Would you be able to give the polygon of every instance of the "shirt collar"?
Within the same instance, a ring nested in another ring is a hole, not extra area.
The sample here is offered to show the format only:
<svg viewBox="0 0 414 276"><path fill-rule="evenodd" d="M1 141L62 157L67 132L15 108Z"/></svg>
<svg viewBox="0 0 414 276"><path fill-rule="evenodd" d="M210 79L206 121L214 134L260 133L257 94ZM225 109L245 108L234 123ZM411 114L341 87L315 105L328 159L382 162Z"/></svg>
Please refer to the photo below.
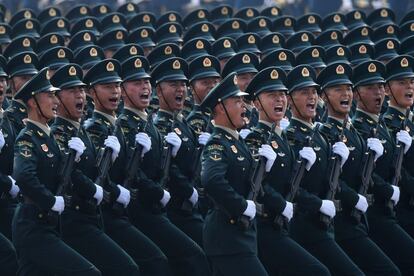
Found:
<svg viewBox="0 0 414 276"><path fill-rule="evenodd" d="M389 107L394 109L396 110L405 116L406 113L406 109L399 107L395 106L390 103L389 106Z"/></svg>
<svg viewBox="0 0 414 276"><path fill-rule="evenodd" d="M239 133L235 130L222 126L221 125L215 124L215 128L216 127L225 131L235 138L237 140L239 140Z"/></svg>
<svg viewBox="0 0 414 276"><path fill-rule="evenodd" d="M132 112L142 119L146 121L147 121L147 115L149 115L145 112L132 107L128 107L126 106L123 108Z"/></svg>
<svg viewBox="0 0 414 276"><path fill-rule="evenodd" d="M379 122L379 116L375 114L367 112L361 109L357 108L357 112L358 111L367 115L377 123Z"/></svg>
<svg viewBox="0 0 414 276"><path fill-rule="evenodd" d="M76 129L79 129L80 127L80 123L69 119L61 116L58 116L59 118L64 120L68 122L73 125Z"/></svg>
<svg viewBox="0 0 414 276"><path fill-rule="evenodd" d="M48 136L50 136L50 129L48 125L47 124L45 125L39 122L29 119L27 119L27 122L29 122L33 124L39 128Z"/></svg>
<svg viewBox="0 0 414 276"><path fill-rule="evenodd" d="M112 125L115 126L116 119L117 118L113 116L100 111L99 110L95 110L95 112L103 116L108 120L109 120Z"/></svg>
<svg viewBox="0 0 414 276"><path fill-rule="evenodd" d="M282 133L282 129L278 126L276 124L274 131L278 136L281 136ZM269 128L273 128L272 127L273 124L267 121L261 120L259 120L259 122L269 127Z"/></svg>
<svg viewBox="0 0 414 276"><path fill-rule="evenodd" d="M292 116L291 120L292 119L295 120L305 125L311 129L314 129L314 124L309 123L296 117Z"/></svg>

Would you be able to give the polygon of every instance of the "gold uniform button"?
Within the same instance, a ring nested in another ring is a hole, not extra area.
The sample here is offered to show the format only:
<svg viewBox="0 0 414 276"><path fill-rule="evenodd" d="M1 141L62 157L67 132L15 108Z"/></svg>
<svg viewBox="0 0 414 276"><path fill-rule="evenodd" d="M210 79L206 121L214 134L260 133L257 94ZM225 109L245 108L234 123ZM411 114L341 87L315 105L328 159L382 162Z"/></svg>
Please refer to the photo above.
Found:
<svg viewBox="0 0 414 276"><path fill-rule="evenodd" d="M281 167L284 167L285 166L284 163L281 163Z"/></svg>
<svg viewBox="0 0 414 276"><path fill-rule="evenodd" d="M321 158L319 156L318 160L321 161Z"/></svg>
<svg viewBox="0 0 414 276"><path fill-rule="evenodd" d="M41 219L43 218L43 214L39 213L41 214L38 214L38 218Z"/></svg>
<svg viewBox="0 0 414 276"><path fill-rule="evenodd" d="M79 210L80 208L77 204L75 207L76 210Z"/></svg>

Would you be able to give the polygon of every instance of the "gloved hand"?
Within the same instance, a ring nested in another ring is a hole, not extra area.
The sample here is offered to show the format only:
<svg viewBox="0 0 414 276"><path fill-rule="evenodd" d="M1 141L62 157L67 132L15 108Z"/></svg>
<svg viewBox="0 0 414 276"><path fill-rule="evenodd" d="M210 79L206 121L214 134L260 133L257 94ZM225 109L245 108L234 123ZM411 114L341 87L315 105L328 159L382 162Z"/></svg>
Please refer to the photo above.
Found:
<svg viewBox="0 0 414 276"><path fill-rule="evenodd" d="M334 218L336 214L336 211L335 206L333 201L329 200L322 200L322 204L320 208L320 212L330 217L330 218Z"/></svg>
<svg viewBox="0 0 414 276"><path fill-rule="evenodd" d="M73 150L76 151L75 160L77 162L81 161L80 160L80 158L86 148L82 140L78 137L72 137L68 142L68 147Z"/></svg>
<svg viewBox="0 0 414 276"><path fill-rule="evenodd" d="M199 198L197 190L194 188L193 187L193 192L189 199L189 200L192 204L194 207L198 201L198 196Z"/></svg>
<svg viewBox="0 0 414 276"><path fill-rule="evenodd" d="M204 132L200 134L198 138L198 143L201 145L205 146L211 135L211 134L207 132Z"/></svg>
<svg viewBox="0 0 414 276"><path fill-rule="evenodd" d="M258 151L259 155L265 157L267 161L266 162L265 170L268 172L270 171L276 159L277 155L272 148L272 147L266 144L263 144L259 149Z"/></svg>
<svg viewBox="0 0 414 276"><path fill-rule="evenodd" d="M117 199L115 200L118 202L125 206L123 207L125 208L127 207L130 201L130 194L129 190L128 190L122 186L121 185L117 185L120 191L120 193Z"/></svg>
<svg viewBox="0 0 414 276"><path fill-rule="evenodd" d="M3 134L1 130L0 133L0 153L5 144L5 139Z"/></svg>
<svg viewBox="0 0 414 276"><path fill-rule="evenodd" d="M341 168L347 160L347 159L349 155L349 150L346 145L342 142L337 142L333 145L332 149L333 153L338 154L341 158Z"/></svg>
<svg viewBox="0 0 414 276"><path fill-rule="evenodd" d="M400 190L398 186L392 185L391 185L393 189L393 193L391 197L391 199L394 203L394 206L398 204L400 196Z"/></svg>
<svg viewBox="0 0 414 276"><path fill-rule="evenodd" d="M396 140L404 144L405 145L404 150L404 154L407 153L407 152L411 146L412 140L412 138L409 133L405 130L400 130L396 135Z"/></svg>
<svg viewBox="0 0 414 276"><path fill-rule="evenodd" d="M100 186L96 184L94 184L96 188L95 194L93 196L96 200L97 201L97 205L98 205L102 202L103 198L103 188Z"/></svg>
<svg viewBox="0 0 414 276"><path fill-rule="evenodd" d="M375 152L375 154L374 161L375 161L380 157L383 155L384 148L382 144L379 139L375 138L368 138L367 141L367 145L369 149Z"/></svg>
<svg viewBox="0 0 414 276"><path fill-rule="evenodd" d="M119 142L116 136L109 135L106 139L105 138L104 144L106 147L111 148L113 152L112 153L112 162L114 162L118 156L121 147Z"/></svg>
<svg viewBox="0 0 414 276"><path fill-rule="evenodd" d="M172 155L174 158L177 154L181 146L182 141L180 137L174 132L169 132L171 133L168 133L165 139L168 144L172 145Z"/></svg>
<svg viewBox="0 0 414 276"><path fill-rule="evenodd" d="M358 194L359 199L356 205L355 204L355 208L359 210L364 213L366 212L369 206L367 201L366 197L365 197L362 195Z"/></svg>
<svg viewBox="0 0 414 276"><path fill-rule="evenodd" d="M142 157L146 154L146 153L150 151L152 143L151 144L151 139L146 133L142 132L138 133L137 133L135 137L135 142L139 144L143 147L142 152L141 158Z"/></svg>
<svg viewBox="0 0 414 276"><path fill-rule="evenodd" d="M283 130L287 128L290 123L288 119L286 118L282 118L280 122L280 128Z"/></svg>
<svg viewBox="0 0 414 276"><path fill-rule="evenodd" d="M250 129L244 128L245 129L241 129L239 133L240 137L243 139L245 139L247 136L251 131Z"/></svg>
<svg viewBox="0 0 414 276"><path fill-rule="evenodd" d="M15 183L17 182L11 177L13 176L8 176L12 183L12 185L9 191L9 195L10 194L12 198L16 198L16 197L18 194L20 190L19 185L18 187Z"/></svg>
<svg viewBox="0 0 414 276"><path fill-rule="evenodd" d="M289 222L292 219L293 215L293 204L291 202L287 201L286 200L286 205L282 213L282 215L288 219Z"/></svg>
<svg viewBox="0 0 414 276"><path fill-rule="evenodd" d="M51 209L52 210L59 213L60 214L64 211L65 205L64 198L61 196L55 196L55 202Z"/></svg>
<svg viewBox="0 0 414 276"><path fill-rule="evenodd" d="M303 147L299 152L300 157L303 159L307 160L306 169L308 171L309 171L311 167L312 167L316 160L316 154L313 149L312 147Z"/></svg>
<svg viewBox="0 0 414 276"><path fill-rule="evenodd" d="M243 215L248 216L252 221L255 217L256 213L256 206L254 202L250 200L246 200L247 204L247 206L244 212L243 211Z"/></svg>
<svg viewBox="0 0 414 276"><path fill-rule="evenodd" d="M169 192L165 190L164 191L163 196L160 201L160 202L164 208L167 205L171 198L171 196Z"/></svg>

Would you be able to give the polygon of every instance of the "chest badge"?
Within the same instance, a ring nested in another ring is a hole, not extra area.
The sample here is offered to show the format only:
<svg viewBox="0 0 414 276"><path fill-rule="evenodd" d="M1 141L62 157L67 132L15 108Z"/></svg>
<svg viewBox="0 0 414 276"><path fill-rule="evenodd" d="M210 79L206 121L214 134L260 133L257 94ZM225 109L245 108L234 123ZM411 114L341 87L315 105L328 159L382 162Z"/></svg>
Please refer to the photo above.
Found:
<svg viewBox="0 0 414 276"><path fill-rule="evenodd" d="M271 144L274 149L277 149L278 147L278 145L276 141L272 141Z"/></svg>
<svg viewBox="0 0 414 276"><path fill-rule="evenodd" d="M175 128L174 131L179 135L183 134L182 133L180 129L179 128Z"/></svg>
<svg viewBox="0 0 414 276"><path fill-rule="evenodd" d="M37 134L41 137L43 137L43 133L39 131L37 131Z"/></svg>
<svg viewBox="0 0 414 276"><path fill-rule="evenodd" d="M190 139L187 137L183 137L182 140L184 142L186 142Z"/></svg>
<svg viewBox="0 0 414 276"><path fill-rule="evenodd" d="M48 152L47 157L50 158L54 157L54 154L53 153L49 153Z"/></svg>
<svg viewBox="0 0 414 276"><path fill-rule="evenodd" d="M385 139L381 139L380 141L383 145L384 143L385 145L386 141Z"/></svg>
<svg viewBox="0 0 414 276"><path fill-rule="evenodd" d="M405 129L407 132L410 132L410 129L407 125Z"/></svg>
<svg viewBox="0 0 414 276"><path fill-rule="evenodd" d="M231 149L235 154L238 152L236 146L234 145L233 146L232 144Z"/></svg>
<svg viewBox="0 0 414 276"><path fill-rule="evenodd" d="M349 148L348 146L349 151L354 151L355 149L355 147L354 146L350 146Z"/></svg>
<svg viewBox="0 0 414 276"><path fill-rule="evenodd" d="M242 156L238 156L237 159L239 161L243 161L245 158Z"/></svg>
<svg viewBox="0 0 414 276"><path fill-rule="evenodd" d="M214 161L220 161L222 159L221 156L217 155L218 154L214 154L210 156L210 160L211 159Z"/></svg>
<svg viewBox="0 0 414 276"><path fill-rule="evenodd" d="M346 136L343 136L342 141L344 143L346 143L348 140Z"/></svg>
<svg viewBox="0 0 414 276"><path fill-rule="evenodd" d="M307 128L301 127L300 126L300 130L303 132L307 132Z"/></svg>
<svg viewBox="0 0 414 276"><path fill-rule="evenodd" d="M46 144L42 144L41 147L44 152L48 152L48 146Z"/></svg>
<svg viewBox="0 0 414 276"><path fill-rule="evenodd" d="M277 155L281 157L284 157L286 154L282 152L278 152Z"/></svg>
<svg viewBox="0 0 414 276"><path fill-rule="evenodd" d="M320 151L321 149L321 148L317 146L313 148L315 152L316 151Z"/></svg>

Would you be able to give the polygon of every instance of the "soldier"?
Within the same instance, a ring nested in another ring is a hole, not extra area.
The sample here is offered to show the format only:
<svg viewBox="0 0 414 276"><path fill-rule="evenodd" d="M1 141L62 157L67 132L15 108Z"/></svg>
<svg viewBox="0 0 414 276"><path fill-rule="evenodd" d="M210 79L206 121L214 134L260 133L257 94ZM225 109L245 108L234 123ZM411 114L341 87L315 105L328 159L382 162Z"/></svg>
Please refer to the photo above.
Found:
<svg viewBox="0 0 414 276"><path fill-rule="evenodd" d="M256 156L260 147L271 139L270 145L277 154L277 158L271 170L262 183L265 194L259 201L264 204L265 214L258 214L257 222L259 258L270 275L286 274L291 275L307 274L316 275L329 275L328 269L291 238L286 227L280 226L275 223L276 217L282 216L288 221L293 217L293 204L284 198L289 193L293 169L295 162L295 157L285 135L280 127L280 122L284 116L287 107L286 88L283 82L286 76L283 70L275 67L268 67L257 74L245 91L249 93L249 98L253 101L259 112L259 121L245 140L253 155ZM299 153L301 158L309 160L309 170L316 157L311 147L304 147ZM271 124L276 124L275 131L271 132Z"/></svg>
<svg viewBox="0 0 414 276"><path fill-rule="evenodd" d="M23 194L24 201L16 210L12 225L13 241L19 257L18 275L47 275L60 274L83 275L101 275L95 266L62 241L57 231L57 219L64 210L65 205L63 197L55 194L59 184L59 177L58 172L62 157L59 148L46 123L56 116L58 101L54 94L57 89L51 85L49 80L48 69L44 68L30 80L26 84L15 96L16 99L24 101L28 108L28 118L26 126L17 137L15 147L14 169L13 175ZM83 151L82 144L77 143L75 138L69 141L69 148L73 149L79 158ZM76 177L76 171L73 171L72 177Z"/></svg>
<svg viewBox="0 0 414 276"><path fill-rule="evenodd" d="M266 271L257 256L256 222L255 223L256 207L252 200L245 200L251 187L249 180L252 172L253 159L243 140L239 138L237 130L245 124L244 118L246 111L246 106L242 97L248 94L241 92L237 85L237 77L235 73L231 73L209 93L202 103L202 108L210 108L214 115L215 124L212 135L207 143L203 152L202 173L202 185L214 203L214 207L209 210L203 231L204 239L204 248L212 263L214 275L267 275ZM269 145L263 145L260 150L260 154L267 157L266 170L269 171L276 157ZM251 224L242 230L238 224L241 216Z"/></svg>
<svg viewBox="0 0 414 276"><path fill-rule="evenodd" d="M126 209L131 200L130 191L122 186L125 179L125 172L127 165L127 150L123 133L115 116L115 111L118 107L121 96L121 91L120 84L122 80L119 75L120 69L120 64L115 60L109 58L98 63L91 68L85 76L84 80L95 103L95 109L91 118L85 122L85 127L91 138L94 145L97 151L104 146L112 149L112 157L113 163L109 171L109 180L105 187L111 194L111 202L104 205L102 210L105 230L107 234L127 252L140 267L143 273L151 275L168 269L167 258L158 247L135 227L133 226L126 215Z"/></svg>
<svg viewBox="0 0 414 276"><path fill-rule="evenodd" d="M370 230L370 237L388 256L398 267L403 275L408 275L413 273L413 263L408 260L412 260L414 252L414 241L401 227L396 220L393 208L399 202L400 194L399 186L390 185L395 172L390 167L395 161L396 142L387 129L379 116L385 93L383 76L385 72L385 68L383 64L375 60L371 60L360 64L354 70L353 75L354 91L356 91L357 109L353 118L352 123L364 139L370 138L370 133L372 128L376 128L378 138L381 142L384 148L384 153L381 158L376 161L376 165L372 175L374 184L372 191L374 195L374 204L368 209L367 214ZM396 137L397 142L399 141L405 145L407 151L412 138L405 130L401 130Z"/></svg>
<svg viewBox="0 0 414 276"><path fill-rule="evenodd" d="M155 119L155 124L160 132L165 138L166 143L171 145L173 161L170 171L169 178L163 185L167 185L172 197L167 209L169 219L179 228L195 241L198 245L202 246L202 236L203 218L196 207L199 196L193 181L194 172L189 164L198 161L194 159L196 149L198 145L197 137L194 131L188 124L183 115L179 113L183 109L184 101L186 96L188 67L187 63L181 58L169 58L158 65L152 72L152 81L156 89L157 95L159 100L160 108ZM174 119L174 113L178 114Z"/></svg>
<svg viewBox="0 0 414 276"><path fill-rule="evenodd" d="M364 163L368 162L366 153L369 149L374 152L374 160L380 158L383 153L382 143L376 138L369 138L365 142L348 120L348 115L351 109L353 96L351 79L352 70L349 65L342 63L335 63L322 70L318 78L324 100L327 105L328 116L325 124L319 129L331 143L335 143L338 139L342 139L350 151L350 155L342 170L339 181L337 196L341 203L342 209L335 217L335 240L355 263L368 275L399 275L400 273L396 266L374 242L370 239L365 214L369 206L367 198L371 196L361 191L361 186L368 184L362 182ZM353 212L359 212L361 219L355 217Z"/></svg>
<svg viewBox="0 0 414 276"><path fill-rule="evenodd" d="M385 123L392 134L395 135L401 130L402 123L406 122L406 131L413 137L414 126L411 119L406 118L406 110L412 107L413 103L413 99L414 87L413 83L414 75L412 67L414 61L411 56L402 55L391 60L386 66L386 82L385 91L390 100L387 110L383 116ZM413 203L413 179L414 171L412 167L413 161L413 148L410 149L404 156L402 172L403 177L400 181L401 191L401 197L397 209L397 218L399 223L410 236L414 238Z"/></svg>
<svg viewBox="0 0 414 276"><path fill-rule="evenodd" d="M9 76L9 86L11 90L11 94L13 98L9 107L5 112L10 120L13 126L16 135L24 128L24 124L23 120L27 117L27 112L25 104L20 100L15 99L14 96L27 81L34 75L38 72L36 68L38 62L36 54L32 52L23 52L10 59L7 65L7 69Z"/></svg>
<svg viewBox="0 0 414 276"><path fill-rule="evenodd" d="M286 85L289 90L288 102L291 106L292 116L290 123L286 130L287 137L296 155L306 143L307 137L312 137L311 146L316 154L316 162L309 171L305 173L301 183L301 188L296 196L297 212L291 221L290 233L294 239L326 266L332 274L364 275L334 240L334 228L332 224L325 228L320 220L322 214L332 219L336 216L336 208L333 201L324 198L329 186L328 179L330 158L334 154L339 155L341 166L345 163L349 155L349 151L343 142L337 142L331 147L330 143L321 135L317 127L313 125L312 121L316 114L316 107L318 99L317 89L320 87L315 82L315 73L311 67L306 65L301 65L294 68L287 76Z"/></svg>
<svg viewBox="0 0 414 276"><path fill-rule="evenodd" d="M129 216L132 222L155 243L157 244L167 257L170 266L174 275L205 275L208 271L206 258L200 247L169 220L166 215L165 208L170 200L171 196L161 182L162 174L161 161L163 146L163 138L152 122L152 114L147 114L145 110L149 105L152 91L150 82L149 65L147 59L141 56L128 58L122 65L122 95L126 106L120 116L120 123L125 135L129 158L131 160L133 153L137 146L137 138L140 142L143 136L149 136L151 140L151 149L141 161L139 168L128 168L132 170L138 170L139 181L133 181L131 189L139 189L137 200L131 202L129 209Z"/></svg>
<svg viewBox="0 0 414 276"><path fill-rule="evenodd" d="M67 144L71 137L79 137L86 146L81 158L77 163L76 169L82 172L82 177L73 180L72 188L65 191L67 196L71 196L70 203L62 215L62 237L65 242L96 265L103 275L138 275L138 266L126 252L103 232L102 217L100 217L100 204L103 199L103 190L101 186L96 185L92 179L96 179L98 173L96 161L96 151L87 133L81 124L86 98L84 89L85 85L81 80L83 75L80 66L71 63L60 68L51 79L52 84L61 89L57 95L60 102L57 111L57 116L51 128L56 141L63 152L69 151Z"/></svg>

